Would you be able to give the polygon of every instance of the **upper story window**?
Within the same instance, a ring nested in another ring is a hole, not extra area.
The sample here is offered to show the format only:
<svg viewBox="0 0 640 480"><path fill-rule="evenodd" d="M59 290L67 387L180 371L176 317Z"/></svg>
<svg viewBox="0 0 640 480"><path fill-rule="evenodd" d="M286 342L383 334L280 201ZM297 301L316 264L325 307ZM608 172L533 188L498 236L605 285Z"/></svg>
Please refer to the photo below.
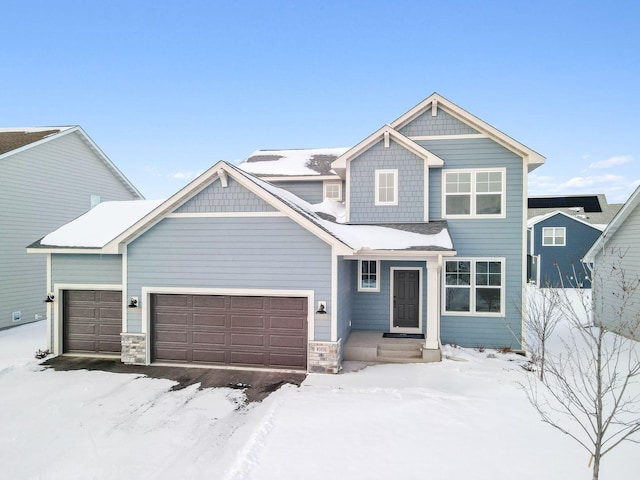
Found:
<svg viewBox="0 0 640 480"><path fill-rule="evenodd" d="M505 181L506 173L505 169L481 169L479 170L449 170L443 172L443 213L445 218L483 217L505 217Z"/></svg>
<svg viewBox="0 0 640 480"><path fill-rule="evenodd" d="M458 259L445 261L444 290L444 313L455 314L473 314L502 315L504 308L504 261L500 259Z"/></svg>
<svg viewBox="0 0 640 480"><path fill-rule="evenodd" d="M384 170L375 170L375 205L398 205L398 169L386 169Z"/></svg>
<svg viewBox="0 0 640 480"><path fill-rule="evenodd" d="M566 231L565 227L543 227L542 233L543 239L543 246L566 246Z"/></svg>
<svg viewBox="0 0 640 480"><path fill-rule="evenodd" d="M359 262L358 291L365 291L378 292L380 291L379 278L379 261L373 260L360 260Z"/></svg>
<svg viewBox="0 0 640 480"><path fill-rule="evenodd" d="M324 198L332 199L338 201L342 201L342 183L325 183L323 188Z"/></svg>

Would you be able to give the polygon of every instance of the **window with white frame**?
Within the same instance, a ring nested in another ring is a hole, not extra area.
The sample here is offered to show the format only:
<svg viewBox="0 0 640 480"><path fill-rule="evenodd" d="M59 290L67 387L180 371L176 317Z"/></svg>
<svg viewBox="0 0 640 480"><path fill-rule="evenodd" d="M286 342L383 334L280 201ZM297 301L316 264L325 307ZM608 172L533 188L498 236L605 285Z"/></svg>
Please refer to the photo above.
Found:
<svg viewBox="0 0 640 480"><path fill-rule="evenodd" d="M504 261L500 259L458 259L445 261L444 290L444 313L455 314L475 314L502 315L504 308Z"/></svg>
<svg viewBox="0 0 640 480"><path fill-rule="evenodd" d="M398 205L398 169L386 170L375 170L375 205Z"/></svg>
<svg viewBox="0 0 640 480"><path fill-rule="evenodd" d="M543 227L542 233L543 239L543 246L566 246L566 227Z"/></svg>
<svg viewBox="0 0 640 480"><path fill-rule="evenodd" d="M449 218L462 217L487 217L504 216L505 186L505 180L506 174L505 169L483 170L455 170L443 172L443 204L444 216Z"/></svg>
<svg viewBox="0 0 640 480"><path fill-rule="evenodd" d="M324 198L332 199L338 201L342 201L342 187L341 183L324 183Z"/></svg>
<svg viewBox="0 0 640 480"><path fill-rule="evenodd" d="M379 272L380 268L379 261L375 260L359 260L358 291L365 291L380 292L380 285Z"/></svg>

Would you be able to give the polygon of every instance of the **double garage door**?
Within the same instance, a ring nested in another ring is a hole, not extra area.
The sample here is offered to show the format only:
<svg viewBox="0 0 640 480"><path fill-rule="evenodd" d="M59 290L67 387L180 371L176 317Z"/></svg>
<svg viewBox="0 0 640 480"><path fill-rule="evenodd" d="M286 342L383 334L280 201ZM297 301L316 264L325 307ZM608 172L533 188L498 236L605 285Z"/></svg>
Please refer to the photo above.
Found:
<svg viewBox="0 0 640 480"><path fill-rule="evenodd" d="M280 368L307 369L307 298L209 295L153 294L151 298L152 356L154 361L161 361Z"/></svg>
<svg viewBox="0 0 640 480"><path fill-rule="evenodd" d="M307 299L294 297L153 294L150 302L152 361L163 361L206 364L220 364L238 366L255 366L277 368L307 369ZM122 293L118 291L70 290L64 292L64 353L89 353L114 354L121 352L122 310Z"/></svg>

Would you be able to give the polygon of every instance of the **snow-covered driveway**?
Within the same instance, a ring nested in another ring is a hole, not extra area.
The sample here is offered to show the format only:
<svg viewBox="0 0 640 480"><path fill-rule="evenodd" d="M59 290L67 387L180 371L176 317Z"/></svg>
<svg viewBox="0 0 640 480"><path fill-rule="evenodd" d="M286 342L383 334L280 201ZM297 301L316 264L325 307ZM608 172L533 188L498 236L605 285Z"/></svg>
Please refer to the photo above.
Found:
<svg viewBox="0 0 640 480"><path fill-rule="evenodd" d="M588 457L574 442L541 423L517 384L523 374L518 356L496 354L496 358L487 358L488 352L448 348L446 353L458 359L423 365L381 365L338 375L310 375L300 388L287 385L260 403L246 405L241 391L221 388L199 390L194 386L171 392L173 382L123 374L81 371L58 372L40 367L32 354L43 346L45 326L42 322L0 332L0 477L15 479L157 479L172 478L259 479L311 479L330 478L371 479L447 479L456 478L485 479L506 478L567 480L589 478ZM601 478L633 478L640 464L638 445L625 444L605 458Z"/></svg>

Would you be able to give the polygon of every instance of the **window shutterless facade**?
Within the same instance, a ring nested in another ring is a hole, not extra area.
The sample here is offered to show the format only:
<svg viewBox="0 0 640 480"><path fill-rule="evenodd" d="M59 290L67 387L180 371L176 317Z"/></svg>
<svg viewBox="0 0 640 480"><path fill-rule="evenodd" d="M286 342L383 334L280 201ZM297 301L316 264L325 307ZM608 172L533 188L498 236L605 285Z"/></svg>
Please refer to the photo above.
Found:
<svg viewBox="0 0 640 480"><path fill-rule="evenodd" d="M445 267L443 295L443 313L461 315L481 315L502 316L504 312L504 259L457 259L445 261Z"/></svg>
<svg viewBox="0 0 640 480"><path fill-rule="evenodd" d="M506 169L477 169L475 170L453 170L443 171L443 217L448 218L484 218L505 217Z"/></svg>
<svg viewBox="0 0 640 480"><path fill-rule="evenodd" d="M392 205L398 205L398 169L386 169L384 170L375 170L375 206Z"/></svg>
<svg viewBox="0 0 640 480"><path fill-rule="evenodd" d="M341 183L324 183L324 198L332 199L338 201L342 201L342 187Z"/></svg>
<svg viewBox="0 0 640 480"><path fill-rule="evenodd" d="M380 279L379 275L380 269L380 262L375 260L359 260L358 265L359 270L358 281L358 291L380 292Z"/></svg>
<svg viewBox="0 0 640 480"><path fill-rule="evenodd" d="M566 227L543 227L542 231L543 241L543 246L566 246Z"/></svg>

